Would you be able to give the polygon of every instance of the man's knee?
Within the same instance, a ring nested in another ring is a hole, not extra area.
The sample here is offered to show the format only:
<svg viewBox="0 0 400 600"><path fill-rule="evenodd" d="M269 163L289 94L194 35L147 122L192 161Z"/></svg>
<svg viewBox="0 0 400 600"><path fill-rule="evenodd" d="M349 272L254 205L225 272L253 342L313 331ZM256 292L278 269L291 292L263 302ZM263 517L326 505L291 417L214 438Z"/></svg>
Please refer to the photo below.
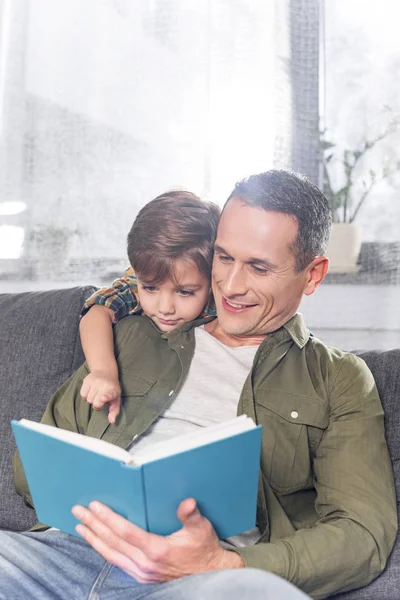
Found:
<svg viewBox="0 0 400 600"><path fill-rule="evenodd" d="M236 569L221 571L195 577L193 583L201 593L201 597L208 597L235 600L262 600L307 600L309 597L285 580L273 574L262 570L246 568L244 569Z"/></svg>

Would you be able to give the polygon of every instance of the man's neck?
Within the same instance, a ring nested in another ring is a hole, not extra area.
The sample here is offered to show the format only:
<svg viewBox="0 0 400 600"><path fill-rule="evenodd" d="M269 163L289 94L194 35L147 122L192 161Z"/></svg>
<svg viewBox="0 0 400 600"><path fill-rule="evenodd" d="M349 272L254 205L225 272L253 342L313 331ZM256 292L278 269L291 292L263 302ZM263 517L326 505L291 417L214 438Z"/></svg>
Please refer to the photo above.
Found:
<svg viewBox="0 0 400 600"><path fill-rule="evenodd" d="M205 324L204 329L211 335L215 337L219 341L227 346L231 347L250 346L260 345L265 339L266 335L234 335L226 333L219 325L218 319L214 319L214 320L210 322Z"/></svg>

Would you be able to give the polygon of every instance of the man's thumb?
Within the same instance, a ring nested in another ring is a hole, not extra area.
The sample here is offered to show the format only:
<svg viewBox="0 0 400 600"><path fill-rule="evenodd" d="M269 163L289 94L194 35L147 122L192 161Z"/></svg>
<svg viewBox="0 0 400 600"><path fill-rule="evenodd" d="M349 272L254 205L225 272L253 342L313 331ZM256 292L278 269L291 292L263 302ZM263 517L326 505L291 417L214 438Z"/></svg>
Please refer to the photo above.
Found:
<svg viewBox="0 0 400 600"><path fill-rule="evenodd" d="M177 513L178 519L182 522L183 526L194 526L199 523L203 518L197 507L196 502L193 498L190 498L185 500L179 505Z"/></svg>

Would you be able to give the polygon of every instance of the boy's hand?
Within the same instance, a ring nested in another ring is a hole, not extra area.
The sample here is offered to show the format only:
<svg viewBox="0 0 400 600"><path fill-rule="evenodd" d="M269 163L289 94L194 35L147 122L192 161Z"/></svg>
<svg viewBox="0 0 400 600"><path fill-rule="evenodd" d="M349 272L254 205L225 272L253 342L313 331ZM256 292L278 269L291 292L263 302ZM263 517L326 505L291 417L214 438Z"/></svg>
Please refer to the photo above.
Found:
<svg viewBox="0 0 400 600"><path fill-rule="evenodd" d="M93 371L84 378L80 393L83 398L90 404L92 404L94 410L102 410L106 404L109 404L109 409L108 420L112 425L115 421L120 411L121 391L118 379L106 372L102 371Z"/></svg>

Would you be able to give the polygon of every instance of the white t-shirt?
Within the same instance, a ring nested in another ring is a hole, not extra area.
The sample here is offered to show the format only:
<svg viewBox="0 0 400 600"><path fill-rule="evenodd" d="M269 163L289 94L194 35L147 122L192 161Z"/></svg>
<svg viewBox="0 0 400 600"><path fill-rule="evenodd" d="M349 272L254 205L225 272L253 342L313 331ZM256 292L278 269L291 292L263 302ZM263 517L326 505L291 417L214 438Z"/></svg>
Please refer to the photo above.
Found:
<svg viewBox="0 0 400 600"><path fill-rule="evenodd" d="M186 380L172 404L139 439L131 445L130 450L136 457L140 456L141 450L155 443L188 433L199 428L228 420L236 416L239 398L245 381L251 370L255 354L259 346L254 345L250 346L232 347L226 346L205 330L203 326L195 329L195 351ZM229 545L242 546L254 544L260 537L258 528L228 539L222 544L228 549Z"/></svg>
<svg viewBox="0 0 400 600"><path fill-rule="evenodd" d="M238 402L246 377L249 375L258 346L229 347L219 341L202 327L197 327L195 331L195 351L186 380L172 404L138 440L130 447L137 457L140 456L140 450L151 444L185 434L197 429L228 420L236 416Z"/></svg>

